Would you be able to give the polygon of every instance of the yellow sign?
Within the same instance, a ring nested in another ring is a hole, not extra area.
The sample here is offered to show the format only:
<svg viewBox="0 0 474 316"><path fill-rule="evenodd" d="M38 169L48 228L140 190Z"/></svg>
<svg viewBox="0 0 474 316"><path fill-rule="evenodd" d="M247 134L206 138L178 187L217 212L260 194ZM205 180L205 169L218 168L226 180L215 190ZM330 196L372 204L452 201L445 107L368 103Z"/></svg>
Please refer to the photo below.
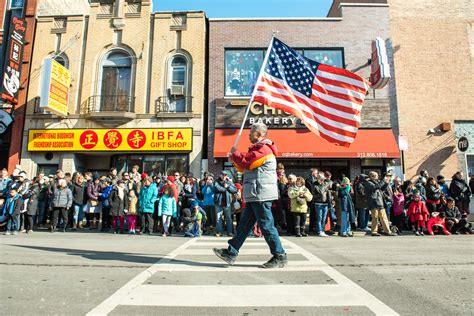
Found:
<svg viewBox="0 0 474 316"><path fill-rule="evenodd" d="M42 80L42 84L40 98L40 107L41 107L60 116L68 116L68 102L71 79L70 71L54 60L49 58L44 61L43 69L44 73Z"/></svg>
<svg viewBox="0 0 474 316"><path fill-rule="evenodd" d="M174 128L166 129L162 128L156 129L151 128L149 129L69 129L47 130L29 130L28 147L28 151L103 151L168 151L173 152L180 151L192 151L192 128Z"/></svg>

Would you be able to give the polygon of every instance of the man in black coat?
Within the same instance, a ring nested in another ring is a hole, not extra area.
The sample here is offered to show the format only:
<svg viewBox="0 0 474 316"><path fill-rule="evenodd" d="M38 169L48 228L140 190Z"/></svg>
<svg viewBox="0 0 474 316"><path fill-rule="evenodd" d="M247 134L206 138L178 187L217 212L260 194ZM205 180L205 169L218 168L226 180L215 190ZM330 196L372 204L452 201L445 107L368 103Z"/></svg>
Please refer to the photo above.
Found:
<svg viewBox="0 0 474 316"><path fill-rule="evenodd" d="M388 177L384 177L383 182L379 180L377 172L371 171L369 174L369 179L364 184L365 192L369 208L371 213L372 219L371 232L372 236L381 236L378 232L378 222L380 221L382 225L384 231L386 235L393 236L390 230L389 224L384 206L384 199L383 192L389 184L390 178Z"/></svg>
<svg viewBox="0 0 474 316"><path fill-rule="evenodd" d="M446 227L450 232L454 234L465 233L470 233L472 229L471 223L469 223L464 217L463 219L461 213L455 205L455 200L451 197L446 198L447 204L442 206L440 209L440 213L444 214Z"/></svg>
<svg viewBox="0 0 474 316"><path fill-rule="evenodd" d="M318 178L319 170L316 168L311 168L311 173L305 180L305 185L314 197L314 187L317 182L318 182ZM312 201L308 203L310 213L309 228L309 232L313 232L316 231L316 225L317 221L316 216L316 210L314 201Z"/></svg>

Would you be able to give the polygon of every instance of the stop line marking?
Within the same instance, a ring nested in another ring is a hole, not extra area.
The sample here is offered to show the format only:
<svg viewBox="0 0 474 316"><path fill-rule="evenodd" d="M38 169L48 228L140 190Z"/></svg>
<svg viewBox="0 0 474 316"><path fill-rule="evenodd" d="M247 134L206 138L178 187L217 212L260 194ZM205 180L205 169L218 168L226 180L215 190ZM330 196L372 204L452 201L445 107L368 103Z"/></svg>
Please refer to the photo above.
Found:
<svg viewBox="0 0 474 316"><path fill-rule="evenodd" d="M398 315L395 311L368 292L320 259L308 251L285 238L280 238L288 254L298 254L303 256L308 260L302 261L290 260L288 267L281 269L260 269L262 262L245 261L241 262L237 261L233 266L228 266L218 259L210 261L184 260L176 259L177 256L188 255L213 255L211 246L227 247L227 239L219 239L206 237L191 239L171 252L134 278L92 310L86 315L107 315L120 305L139 306L174 306L178 307L191 306L232 307L257 306L365 306L377 315ZM270 271L284 273L290 271L322 271L337 284L313 285L202 285L149 285L143 283L159 271L164 272L184 271L239 272L255 272L264 273ZM244 247L239 254L246 255L257 255L268 254L268 247L263 239L248 239L249 249ZM196 290L207 295L195 296ZM209 245L209 249L201 247ZM262 246L260 249L253 246ZM183 296L188 298L182 301ZM202 246L197 248L192 246Z"/></svg>

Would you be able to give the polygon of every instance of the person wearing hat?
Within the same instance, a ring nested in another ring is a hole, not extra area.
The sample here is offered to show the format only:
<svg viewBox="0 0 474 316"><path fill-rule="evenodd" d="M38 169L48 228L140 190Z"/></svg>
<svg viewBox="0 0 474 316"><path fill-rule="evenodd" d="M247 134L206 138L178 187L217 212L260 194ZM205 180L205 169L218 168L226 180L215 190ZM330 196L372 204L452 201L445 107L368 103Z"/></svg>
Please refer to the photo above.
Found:
<svg viewBox="0 0 474 316"><path fill-rule="evenodd" d="M201 227L203 221L206 217L205 213L199 205L198 201L192 201L191 204L191 208L183 208L183 222L184 236L193 238L201 236L202 232Z"/></svg>
<svg viewBox="0 0 474 316"><path fill-rule="evenodd" d="M87 226L91 229L98 229L98 223L100 219L100 215L99 198L100 197L99 186L100 181L99 176L97 172L92 173L90 172L85 172L86 186L86 198L87 202L84 211L86 214Z"/></svg>
<svg viewBox="0 0 474 316"><path fill-rule="evenodd" d="M240 171L244 173L243 178L243 198L246 203L246 208L241 218L241 223L237 228L236 234L232 239L228 241L228 248L220 249L214 247L214 253L220 258L229 264L233 264L237 257L240 249L254 226L255 222L257 222L263 234L272 254L272 258L261 267L266 268L282 268L286 266L288 262L286 254L282 246L278 232L274 224L274 219L271 211L272 201L278 200L278 190L276 172L276 157L278 150L274 143L270 140L266 138L267 132L267 126L262 123L256 123L252 125L249 135L249 139L252 145L247 152L240 152L234 147L231 148L231 158L236 168ZM224 204L221 199L220 204Z"/></svg>
<svg viewBox="0 0 474 316"><path fill-rule="evenodd" d="M463 177L463 173L459 171L453 175L449 190L450 190L450 195L455 201L456 205L462 214L469 214L469 204L472 193L470 188L466 182Z"/></svg>
<svg viewBox="0 0 474 316"><path fill-rule="evenodd" d="M455 206L455 200L451 197L446 197L446 204L441 206L440 210L440 214L444 214L446 227L451 233L455 234L466 233L470 233L472 229L472 225L468 222L466 218L462 218L462 215L457 206Z"/></svg>
<svg viewBox="0 0 474 316"><path fill-rule="evenodd" d="M437 178L437 182L443 195L447 198L450 194L449 193L449 189L446 183L445 178L443 175L438 175Z"/></svg>
<svg viewBox="0 0 474 316"><path fill-rule="evenodd" d="M372 219L371 232L372 236L381 236L378 232L378 224L380 220L384 233L388 236L393 236L390 229L389 224L384 207L383 191L389 184L391 178L385 177L382 182L379 179L378 173L372 170L369 174L369 178L364 184L365 193L367 198L368 206L370 210Z"/></svg>
<svg viewBox="0 0 474 316"><path fill-rule="evenodd" d="M6 199L8 196L8 192L12 183L12 179L9 177L7 169L6 170L5 168L0 171L0 198Z"/></svg>
<svg viewBox="0 0 474 316"><path fill-rule="evenodd" d="M216 180L214 184L214 194L216 217L216 237L221 237L223 232L223 228L222 217L224 216L226 224L227 235L231 237L234 236L233 231L233 226L231 209L232 203L233 195L237 193L237 189L230 179L231 175L229 171L223 170L220 175Z"/></svg>

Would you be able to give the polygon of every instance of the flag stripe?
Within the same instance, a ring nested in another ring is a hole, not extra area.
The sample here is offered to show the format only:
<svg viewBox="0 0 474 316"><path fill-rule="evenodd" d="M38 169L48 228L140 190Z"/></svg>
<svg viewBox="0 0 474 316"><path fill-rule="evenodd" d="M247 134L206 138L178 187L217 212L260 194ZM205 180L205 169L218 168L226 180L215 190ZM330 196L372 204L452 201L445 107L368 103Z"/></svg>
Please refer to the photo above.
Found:
<svg viewBox="0 0 474 316"><path fill-rule="evenodd" d="M318 92L326 93L332 96L340 98L357 104L362 105L364 101L365 96L360 93L356 91L350 90L336 86L328 85L323 83L316 77L313 83L313 88L317 88Z"/></svg>
<svg viewBox="0 0 474 316"><path fill-rule="evenodd" d="M279 79L275 78L272 80L269 75L265 75L268 77L262 78L262 82L265 83L263 86L265 89L266 85L279 89L278 92L283 93L287 95L295 95L298 102L303 102L307 105L320 110L325 113L319 113L322 115L330 115L333 120L341 121L343 123L357 127L360 120L359 111L325 101L313 96L311 100L295 91L288 91L287 87Z"/></svg>
<svg viewBox="0 0 474 316"><path fill-rule="evenodd" d="M326 129L342 135L350 137L355 138L358 129L350 126L333 121L315 113L314 109L312 109L310 105L305 107L301 107L302 113L307 119L315 120ZM271 98L275 103L278 98L282 99L278 103L284 106L289 107L295 109L294 101L290 97L286 97L282 98L283 95L269 91L260 91L255 94L260 97ZM298 115L298 116L301 120L303 118Z"/></svg>
<svg viewBox="0 0 474 316"><path fill-rule="evenodd" d="M353 79L353 80L358 81L365 85L367 89L371 85L366 80L359 76L345 69L341 68L339 68L324 64L320 64L318 68L318 70L342 76Z"/></svg>
<svg viewBox="0 0 474 316"><path fill-rule="evenodd" d="M323 71L318 69L315 75L325 78L346 83L353 85L354 85L365 90L368 88L364 82L347 77L341 75L335 74L328 72Z"/></svg>
<svg viewBox="0 0 474 316"><path fill-rule="evenodd" d="M335 141L336 139L338 143L345 144L350 144L355 138L342 135L338 133L330 131L326 129L317 122L315 120L307 118L305 115L301 115L300 110L295 105L291 103L285 105L281 103L283 99L277 98L273 98L268 96L264 97L265 96L255 95L255 101L263 103L275 108L282 110L291 114L301 119L304 124L311 129L317 129L320 135L325 134Z"/></svg>
<svg viewBox="0 0 474 316"><path fill-rule="evenodd" d="M344 104L348 107L353 108L360 110L363 103L360 99L355 98L349 95L330 91L322 87L315 83L313 85L313 90L315 94L329 97L333 98L332 102L337 102L335 100L341 100L336 103Z"/></svg>
<svg viewBox="0 0 474 316"><path fill-rule="evenodd" d="M322 77L318 75L316 75L316 78L321 82L330 85L337 86L341 88L351 90L356 91L362 94L365 99L365 96L366 90L358 86L352 85L351 84L335 80Z"/></svg>

